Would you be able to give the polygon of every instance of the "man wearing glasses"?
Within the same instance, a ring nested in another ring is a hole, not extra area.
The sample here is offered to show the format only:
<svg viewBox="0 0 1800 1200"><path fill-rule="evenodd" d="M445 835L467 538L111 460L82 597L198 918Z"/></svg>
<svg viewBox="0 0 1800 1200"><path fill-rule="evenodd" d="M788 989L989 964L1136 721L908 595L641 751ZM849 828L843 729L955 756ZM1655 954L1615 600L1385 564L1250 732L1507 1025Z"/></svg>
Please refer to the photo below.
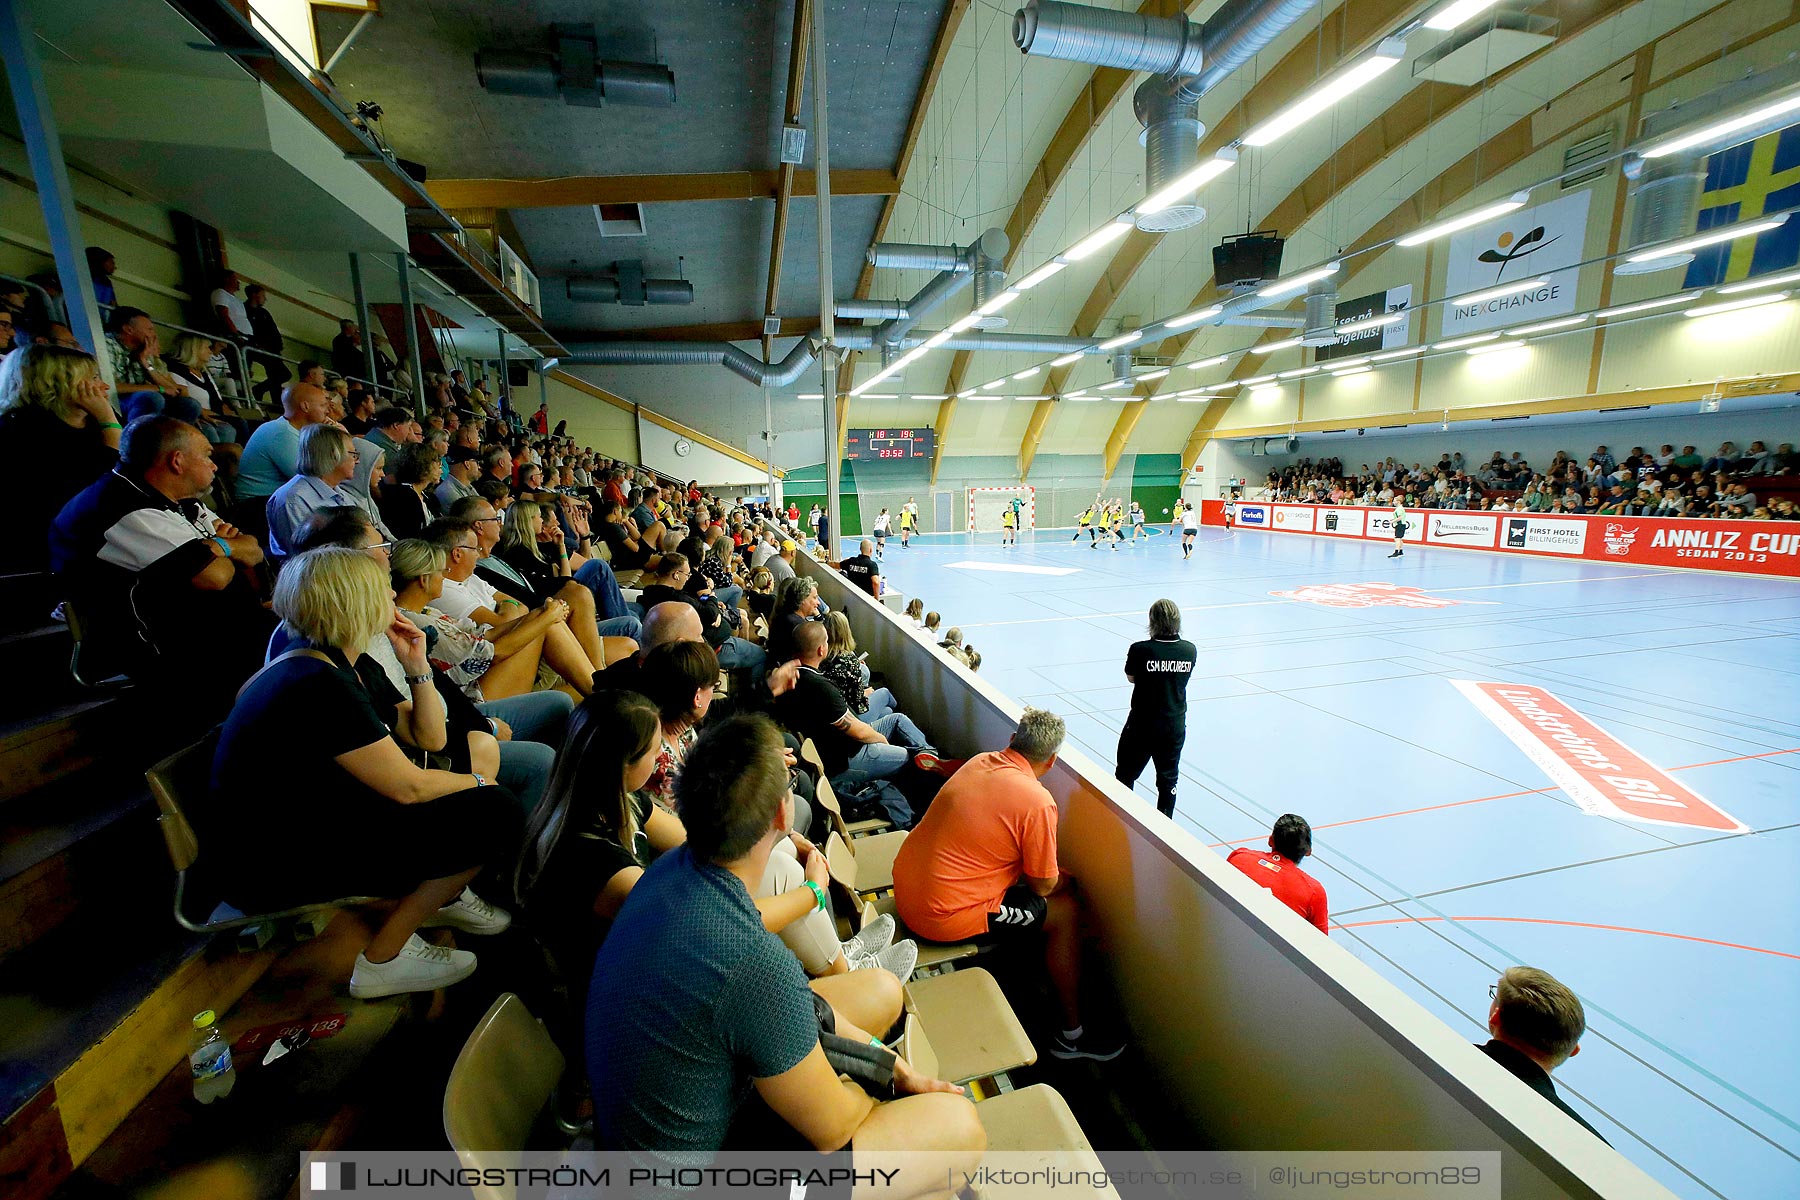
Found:
<svg viewBox="0 0 1800 1200"><path fill-rule="evenodd" d="M1579 998L1565 985L1543 970L1513 965L1488 989L1491 1000L1487 1022L1492 1038L1477 1048L1598 1138L1598 1132L1557 1093L1550 1073L1580 1052L1580 1040L1585 1031L1585 1013Z"/></svg>

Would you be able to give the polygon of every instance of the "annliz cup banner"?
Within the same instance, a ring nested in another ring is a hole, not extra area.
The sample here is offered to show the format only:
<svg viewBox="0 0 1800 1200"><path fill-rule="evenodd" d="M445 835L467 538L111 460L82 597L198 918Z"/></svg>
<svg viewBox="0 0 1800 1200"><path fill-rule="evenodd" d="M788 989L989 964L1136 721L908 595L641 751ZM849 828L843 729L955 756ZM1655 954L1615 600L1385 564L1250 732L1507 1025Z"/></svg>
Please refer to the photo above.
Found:
<svg viewBox="0 0 1800 1200"><path fill-rule="evenodd" d="M1479 512L1414 508L1408 511L1406 541L1454 549L1471 549L1539 557L1570 558L1628 566L1689 568L1767 576L1800 577L1800 523L1787 522ZM1238 502L1234 525L1238 529L1392 542L1392 508ZM1201 507L1203 524L1223 527L1222 501L1206 500ZM1310 520L1294 510L1312 509Z"/></svg>
<svg viewBox="0 0 1800 1200"><path fill-rule="evenodd" d="M1542 279L1538 287L1472 304L1445 303L1442 307L1440 336L1449 337L1514 327L1576 311L1579 268L1585 245L1591 190L1585 190L1529 207L1453 235L1446 258L1445 297L1474 295L1509 284Z"/></svg>

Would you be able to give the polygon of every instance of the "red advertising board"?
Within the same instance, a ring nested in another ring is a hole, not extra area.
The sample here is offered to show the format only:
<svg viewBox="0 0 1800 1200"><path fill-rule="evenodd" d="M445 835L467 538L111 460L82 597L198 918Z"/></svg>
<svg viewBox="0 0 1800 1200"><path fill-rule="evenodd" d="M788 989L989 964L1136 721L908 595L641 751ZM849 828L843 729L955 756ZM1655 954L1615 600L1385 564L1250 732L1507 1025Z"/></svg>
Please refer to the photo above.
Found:
<svg viewBox="0 0 1800 1200"><path fill-rule="evenodd" d="M1545 515L1413 509L1407 541L1421 540L1433 546L1484 550L1538 557L1560 557L1635 566L1689 568L1772 576L1800 577L1800 523L1732 520L1696 520L1649 517ZM1236 529L1391 540L1387 508L1344 506L1306 506L1239 501ZM1202 502L1202 523L1223 526L1222 501ZM1293 510L1308 507L1316 511L1310 524ZM1248 508L1257 519L1244 520Z"/></svg>

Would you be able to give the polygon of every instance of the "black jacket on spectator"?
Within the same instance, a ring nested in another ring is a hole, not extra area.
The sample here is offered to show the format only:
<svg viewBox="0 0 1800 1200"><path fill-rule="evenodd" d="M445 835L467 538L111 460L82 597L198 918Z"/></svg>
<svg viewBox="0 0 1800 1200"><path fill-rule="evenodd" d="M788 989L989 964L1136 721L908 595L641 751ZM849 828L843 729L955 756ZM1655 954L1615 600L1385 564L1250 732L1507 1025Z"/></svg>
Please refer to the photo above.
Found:
<svg viewBox="0 0 1800 1200"><path fill-rule="evenodd" d="M440 515L435 495L428 491L422 496L412 487L401 483L382 487L378 504L383 522L397 539L417 538L426 526Z"/></svg>
<svg viewBox="0 0 1800 1200"><path fill-rule="evenodd" d="M560 590L560 584L550 592L540 592L531 578L513 568L505 558L483 558L476 566L476 575L503 594L518 600L529 608L535 609L543 604L555 590Z"/></svg>
<svg viewBox="0 0 1800 1200"><path fill-rule="evenodd" d="M514 545L497 550L497 556L530 584L533 596L542 598L533 601L534 605L554 595L570 581L558 574L550 560L533 558L522 545Z"/></svg>
<svg viewBox="0 0 1800 1200"><path fill-rule="evenodd" d="M362 379L366 377L366 364L362 348L348 335L339 333L333 340L331 348L331 367L335 373L347 379L353 378Z"/></svg>
<svg viewBox="0 0 1800 1200"><path fill-rule="evenodd" d="M14 525L20 535L0 542L0 572L15 573L45 570L49 565L48 531L53 520L70 499L117 464L117 452L100 441L98 428L75 428L40 407L25 406L0 414L0 456L8 463L14 485Z"/></svg>
<svg viewBox="0 0 1800 1200"><path fill-rule="evenodd" d="M1604 1138L1578 1113L1559 1097L1549 1074L1522 1052L1498 1040L1492 1040L1477 1046L1479 1050L1515 1076L1604 1142Z"/></svg>

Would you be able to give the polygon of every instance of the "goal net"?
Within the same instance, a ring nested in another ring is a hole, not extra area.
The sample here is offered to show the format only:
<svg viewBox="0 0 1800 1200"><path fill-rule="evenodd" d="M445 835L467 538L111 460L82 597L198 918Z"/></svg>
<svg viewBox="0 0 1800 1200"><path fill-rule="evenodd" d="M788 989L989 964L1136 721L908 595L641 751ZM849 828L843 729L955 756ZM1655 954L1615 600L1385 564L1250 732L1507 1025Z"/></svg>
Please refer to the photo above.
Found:
<svg viewBox="0 0 1800 1200"><path fill-rule="evenodd" d="M1031 529L1035 527L1035 488L1028 486L1010 487L974 487L968 489L967 527L970 532L998 532L1002 527L1002 513L1017 501L1018 505L1018 528L1022 530Z"/></svg>

